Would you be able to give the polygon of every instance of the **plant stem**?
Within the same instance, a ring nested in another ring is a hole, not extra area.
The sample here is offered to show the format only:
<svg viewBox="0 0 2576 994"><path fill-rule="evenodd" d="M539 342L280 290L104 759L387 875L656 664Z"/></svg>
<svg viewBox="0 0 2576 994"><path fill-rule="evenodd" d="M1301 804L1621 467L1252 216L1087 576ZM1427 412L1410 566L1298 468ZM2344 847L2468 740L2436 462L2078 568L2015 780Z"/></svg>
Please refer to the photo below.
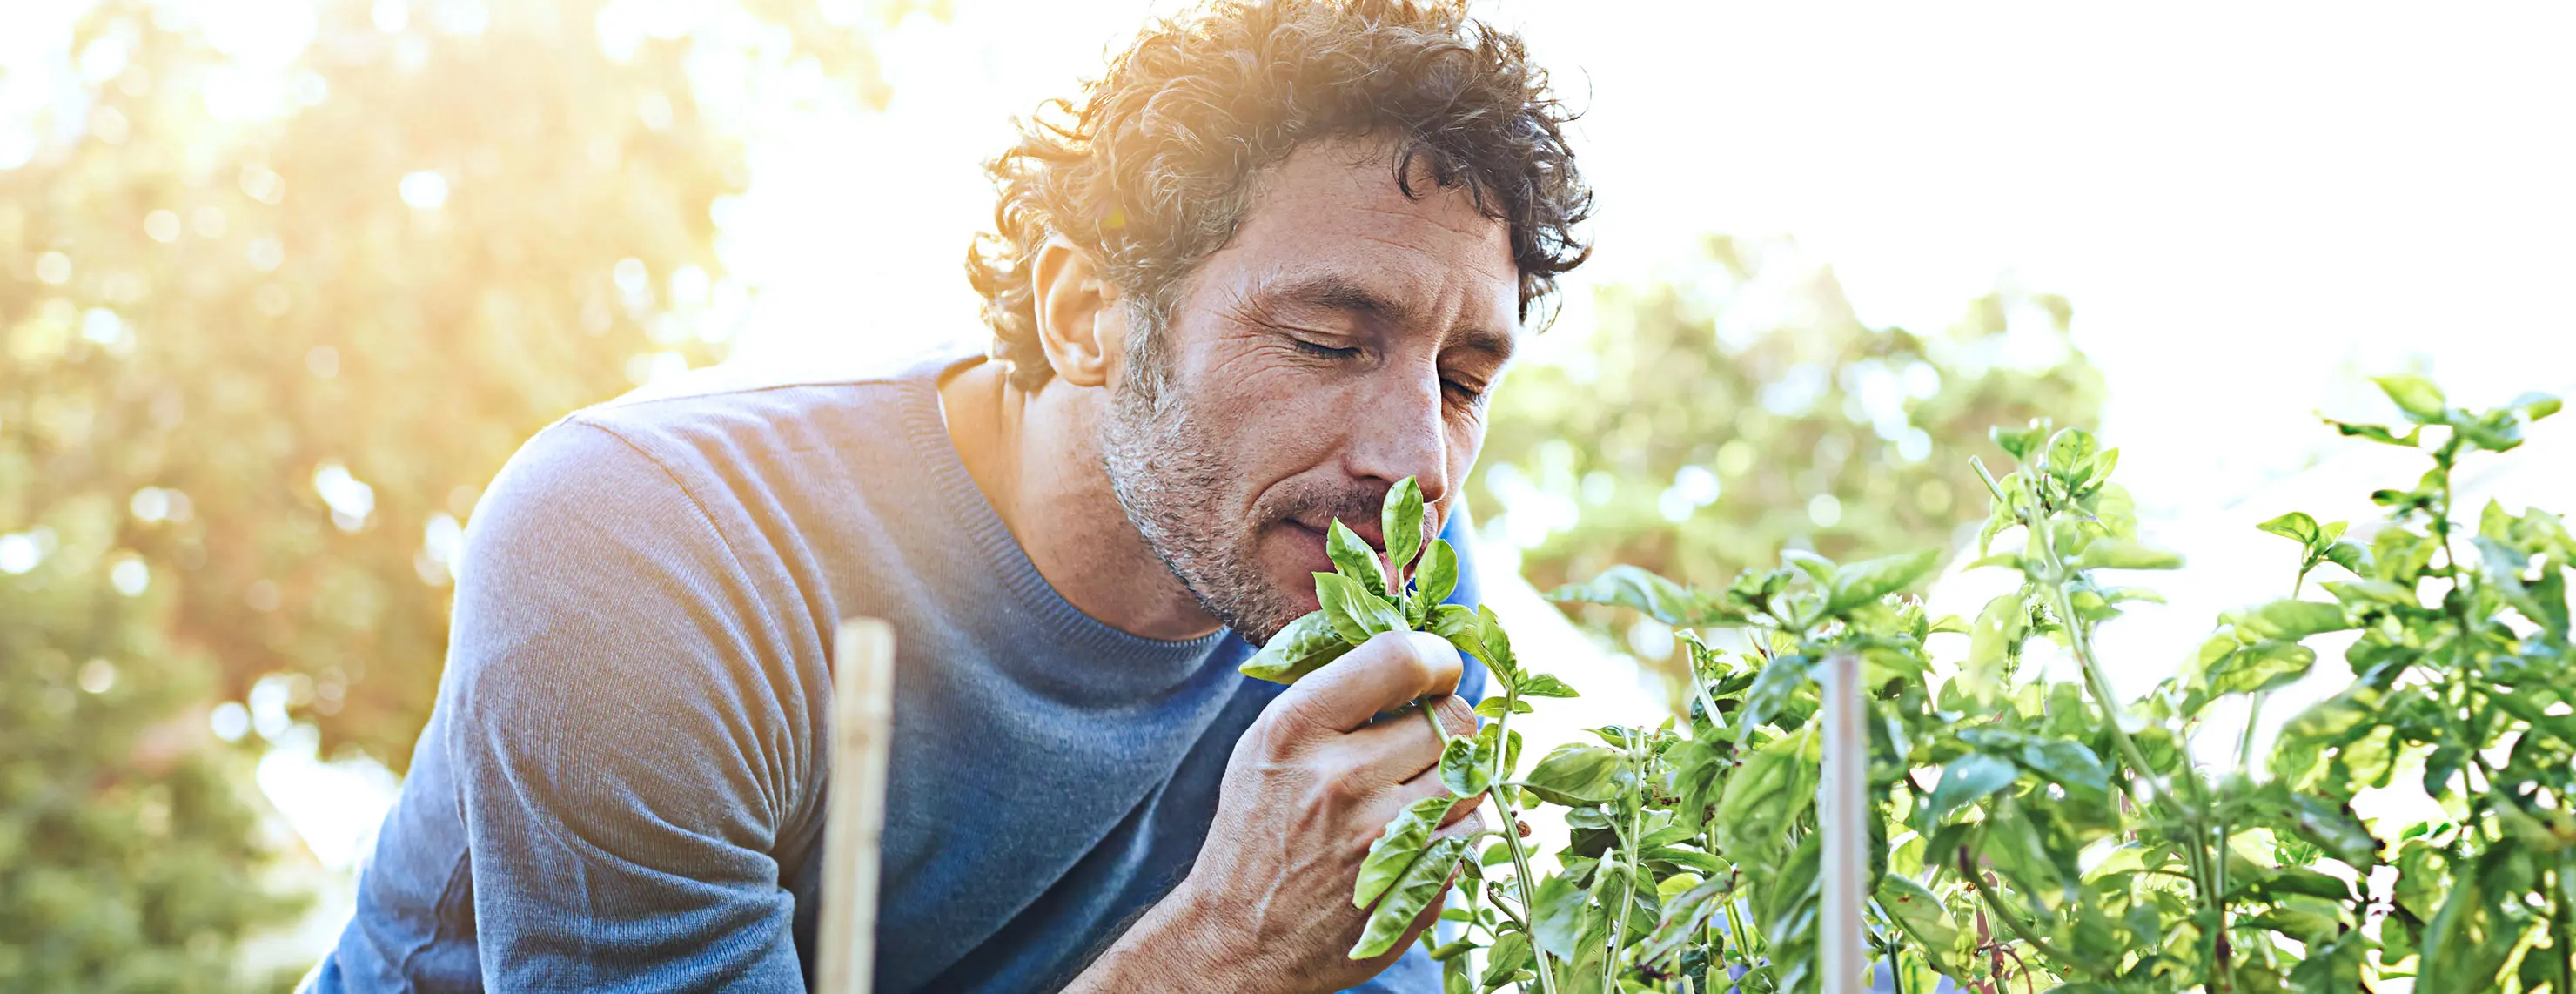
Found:
<svg viewBox="0 0 2576 994"><path fill-rule="evenodd" d="M1961 858L1963 875L1968 877L1972 887L1992 910L1994 915L2018 938L2053 960L2071 967L2080 967L2079 962L2065 955L2045 940L2028 930L2006 907L1984 878L1984 874L1968 863L1963 848Z"/></svg>
<svg viewBox="0 0 2576 994"><path fill-rule="evenodd" d="M1556 994L1555 980L1549 953L1538 943L1533 924L1537 916L1534 875L1519 833L1518 813L1508 798L1504 782L1504 762L1510 751L1510 733L1507 724L1518 698L1507 693L1506 704L1497 720L1494 765L1487 792L1504 821L1501 834L1515 867L1515 885L1519 890L1523 910L1530 920L1525 926L1531 928L1531 948L1543 994ZM1444 749L1448 736L1435 719L1434 728L1441 733Z"/></svg>
<svg viewBox="0 0 2576 994"><path fill-rule="evenodd" d="M1630 810L1629 829L1622 841L1625 882L1620 908L1613 910L1614 930L1609 954L1605 961L1603 990L1618 991L1617 977L1620 955L1624 947L1630 908L1636 903L1638 841L1642 835L1643 800L1633 792L1626 799ZM1629 757L1632 763L1638 759L1632 744ZM1643 775L1640 769L1637 779L1642 783Z"/></svg>
<svg viewBox="0 0 2576 994"><path fill-rule="evenodd" d="M2196 890L2222 929L2212 931L2212 961L2222 960L2227 944L2223 933L2224 911L2221 905L2225 852L2216 853L2217 869L2213 872L2206 848L2212 837L2199 777L2185 754L2183 780L2191 795L2187 800L2173 793L2125 729L2119 703L2095 655L2088 626L2073 610L2067 584L2070 578L2063 558L2056 548L2049 513L2036 486L2025 478L2025 493L2029 499L2020 516L2029 537L2028 546L2039 553L2044 568L2049 605L2067 634L2069 649L2076 658L2125 762L2134 770L2158 803L2174 806L2191 828L2192 843L2188 850L2194 865ZM2224 969L2213 970L2213 990L2226 990Z"/></svg>

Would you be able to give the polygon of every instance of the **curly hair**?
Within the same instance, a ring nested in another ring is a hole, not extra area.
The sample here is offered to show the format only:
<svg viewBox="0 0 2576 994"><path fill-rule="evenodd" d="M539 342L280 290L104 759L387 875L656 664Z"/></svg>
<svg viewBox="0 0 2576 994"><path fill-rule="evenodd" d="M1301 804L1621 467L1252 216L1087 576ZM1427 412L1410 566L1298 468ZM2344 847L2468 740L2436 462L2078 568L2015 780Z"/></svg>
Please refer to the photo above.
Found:
<svg viewBox="0 0 2576 994"><path fill-rule="evenodd" d="M1517 36L1469 17L1459 0L1212 0L1190 12L1151 24L1099 79L1085 81L1082 103L1051 99L1019 127L1018 143L986 164L998 193L993 231L976 236L966 266L995 337L991 355L1009 363L1012 383L1033 391L1054 375L1039 340L1031 275L1036 252L1053 236L1087 252L1113 285L1142 310L1141 334L1167 321L1180 278L1230 240L1248 208L1252 178L1310 139L1386 134L1401 142L1392 167L1406 196L1425 173L1441 188L1467 187L1479 212L1508 224L1523 320L1555 294L1557 276L1584 262L1591 249L1573 229L1590 215L1593 202L1562 131L1572 119Z"/></svg>

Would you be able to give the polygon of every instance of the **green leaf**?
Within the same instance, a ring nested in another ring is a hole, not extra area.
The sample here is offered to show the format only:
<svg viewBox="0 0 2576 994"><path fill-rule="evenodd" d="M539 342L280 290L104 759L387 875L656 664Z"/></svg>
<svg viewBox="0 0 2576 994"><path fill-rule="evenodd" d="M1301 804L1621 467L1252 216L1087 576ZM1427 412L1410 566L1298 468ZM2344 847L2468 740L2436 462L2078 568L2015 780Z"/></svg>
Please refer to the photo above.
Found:
<svg viewBox="0 0 2576 994"><path fill-rule="evenodd" d="M2174 553L2149 547L2143 544L2125 539L2100 538L2087 545L2072 566L2079 569L2177 569L2183 565L2182 557Z"/></svg>
<svg viewBox="0 0 2576 994"><path fill-rule="evenodd" d="M2291 539L2312 550L2316 547L2322 534L2320 527L2313 517L2303 512L2292 511L2257 525L2258 530Z"/></svg>
<svg viewBox="0 0 2576 994"><path fill-rule="evenodd" d="M1354 646L1336 631L1324 612L1319 610L1300 617L1269 639L1258 652L1241 664L1238 671L1247 676L1286 685L1346 653Z"/></svg>
<svg viewBox="0 0 2576 994"><path fill-rule="evenodd" d="M1879 905L1905 932L1938 969L1953 973L1959 970L1955 948L1959 933L1958 924L1940 898L1921 884L1905 876L1891 873L1882 878L1876 896Z"/></svg>
<svg viewBox="0 0 2576 994"><path fill-rule="evenodd" d="M1353 904L1354 908L1366 908L1400 881L1404 873L1423 852L1439 822L1457 800L1447 795L1436 795L1412 802L1388 823L1365 857L1354 885Z"/></svg>
<svg viewBox="0 0 2576 994"><path fill-rule="evenodd" d="M1990 436L1997 445L2018 461L2029 462L2032 455L2038 451L2048 435L2048 428L2045 422L2034 421L2029 427L2017 431L2005 429L1999 426L1990 429Z"/></svg>
<svg viewBox="0 0 2576 994"><path fill-rule="evenodd" d="M2211 693L2222 694L2270 691L2294 683L2309 672L2316 659L2314 651L2290 641L2266 640L2238 648L2209 668L2206 675Z"/></svg>
<svg viewBox="0 0 2576 994"><path fill-rule="evenodd" d="M1446 600L1454 591L1458 577L1457 569L1458 563L1454 548L1444 540L1435 539L1426 550L1414 577L1415 590L1412 596L1428 603L1436 604Z"/></svg>
<svg viewBox="0 0 2576 994"><path fill-rule="evenodd" d="M1601 604L1636 609L1667 624L1680 627L1743 622L1744 614L1723 608L1708 597L1641 568L1624 564L1611 566L1586 584L1561 586L1547 595L1551 601Z"/></svg>
<svg viewBox="0 0 2576 994"><path fill-rule="evenodd" d="M2074 793L2105 796L2110 788L2109 769L2087 746L2075 741L2034 737L2015 755L2021 764Z"/></svg>
<svg viewBox="0 0 2576 994"><path fill-rule="evenodd" d="M1606 803L1617 798L1621 757L1618 752L1603 747L1569 742L1557 747L1540 760L1523 780L1523 785L1548 802L1571 806L1579 806Z"/></svg>
<svg viewBox="0 0 2576 994"><path fill-rule="evenodd" d="M2098 442L2092 434L2076 427L2068 427L2058 431L2050 438L2047 449L2047 464L2051 473L2072 487L2082 482L2092 469L2091 463L2099 451Z"/></svg>
<svg viewBox="0 0 2576 994"><path fill-rule="evenodd" d="M2330 855L2367 875L2376 862L2380 844L2347 804L2303 793L2295 795L2295 824L2299 835L2323 849Z"/></svg>
<svg viewBox="0 0 2576 994"><path fill-rule="evenodd" d="M1468 736L1451 738L1444 748L1439 764L1440 777L1452 794L1462 797L1471 797L1483 793L1491 782L1493 755L1490 750L1478 748L1478 739Z"/></svg>
<svg viewBox="0 0 2576 994"><path fill-rule="evenodd" d="M2260 639L2296 641L2318 634L2355 627L2340 604L2286 599L2271 602L2249 611L2229 611L2221 617L2244 634Z"/></svg>
<svg viewBox="0 0 2576 994"><path fill-rule="evenodd" d="M1815 553L1797 549L1783 549L1779 554L1783 563L1804 573L1821 589L1831 589L1836 566L1833 561Z"/></svg>
<svg viewBox="0 0 2576 994"><path fill-rule="evenodd" d="M2562 405L2560 398L2545 393L2531 392L2517 397L2508 407L2521 413L2527 420L2536 421L2550 416L2558 412Z"/></svg>
<svg viewBox="0 0 2576 994"><path fill-rule="evenodd" d="M1971 753L1948 763L1927 804L1925 826L1937 825L1950 813L2010 786L2018 776L2019 768L2011 761L1983 753Z"/></svg>
<svg viewBox="0 0 2576 994"><path fill-rule="evenodd" d="M2429 380L2423 377L2409 374L2374 377L2373 381L2411 419L2420 424L2440 424L2444 422L2448 404L2442 392Z"/></svg>
<svg viewBox="0 0 2576 994"><path fill-rule="evenodd" d="M1813 662L1801 655L1785 655L1773 658L1746 691L1738 725L1738 741L1749 741L1755 729L1771 721L1809 681Z"/></svg>
<svg viewBox="0 0 2576 994"><path fill-rule="evenodd" d="M2403 436L2396 435L2384 426L2341 422L2333 419L2323 419L2345 437L2361 437L2386 444L2407 447L2417 447L2420 428L2411 430Z"/></svg>
<svg viewBox="0 0 2576 994"><path fill-rule="evenodd" d="M1664 904L1659 920L1634 957L1638 966L1659 965L1682 953L1686 947L1699 940L1702 932L1727 899L1732 896L1733 882L1728 876L1718 876L1699 882Z"/></svg>
<svg viewBox="0 0 2576 994"><path fill-rule="evenodd" d="M1831 593L1826 610L1830 614L1839 614L1857 606L1876 602L1883 596L1908 588L1930 573L1939 561L1940 549L1925 549L1917 552L1868 560L1838 567L1831 577Z"/></svg>
<svg viewBox="0 0 2576 994"><path fill-rule="evenodd" d="M1531 924L1537 946L1562 959L1571 959L1582 932L1590 895L1586 889L1577 886L1564 875L1555 875L1541 882L1533 898L1536 907L1531 911Z"/></svg>
<svg viewBox="0 0 2576 994"><path fill-rule="evenodd" d="M1356 581L1370 594L1384 598L1389 590L1386 573L1375 552L1351 529L1336 518L1328 528L1327 553L1339 574Z"/></svg>
<svg viewBox="0 0 2576 994"><path fill-rule="evenodd" d="M1386 892L1370 917L1362 936L1349 953L1351 959L1367 959L1382 955L1394 948L1421 913L1440 897L1445 890L1451 873L1466 850L1466 839L1450 835L1431 842Z"/></svg>
<svg viewBox="0 0 2576 994"><path fill-rule="evenodd" d="M1524 714L1534 712L1534 707L1527 702L1505 695L1494 695L1486 698L1478 704L1474 710L1477 715L1487 718L1500 718L1507 711L1513 714Z"/></svg>
<svg viewBox="0 0 2576 994"><path fill-rule="evenodd" d="M1509 982L1515 972L1531 967L1534 959L1529 934L1519 931L1512 931L1501 934L1487 952L1487 966L1479 985L1481 989L1492 990Z"/></svg>
<svg viewBox="0 0 2576 994"><path fill-rule="evenodd" d="M1480 659L1487 659L1487 652L1483 641L1480 620L1475 609L1453 604L1441 604L1430 609L1425 629L1447 640L1460 652L1474 655ZM1498 674L1498 679L1505 675Z"/></svg>
<svg viewBox="0 0 2576 994"><path fill-rule="evenodd" d="M2335 542L2326 548L2322 554L2323 558L2357 575L2368 575L2371 568L2371 558L2368 550L2352 542Z"/></svg>
<svg viewBox="0 0 2576 994"><path fill-rule="evenodd" d="M1812 804L1819 760L1809 749L1817 743L1811 732L1781 737L1752 751L1744 757L1744 763L1726 778L1714 821L1724 834L1738 841L1762 840L1757 844L1776 844L1797 812Z"/></svg>
<svg viewBox="0 0 2576 994"><path fill-rule="evenodd" d="M1410 566L1421 549L1423 534L1424 503L1421 490L1415 478L1407 477L1396 484L1387 494L1382 510L1382 527L1389 557L1395 565L1399 575Z"/></svg>
<svg viewBox="0 0 2576 994"><path fill-rule="evenodd" d="M2321 585L2349 610L2356 611L2371 605L2418 608L2423 606L2412 588L2382 580L2364 579L2351 581L2329 581Z"/></svg>
<svg viewBox="0 0 2576 994"><path fill-rule="evenodd" d="M1479 605L1476 609L1477 639L1484 651L1481 656L1492 670L1509 686L1517 686L1521 673L1510 640L1499 619L1488 606Z"/></svg>
<svg viewBox="0 0 2576 994"><path fill-rule="evenodd" d="M1562 698L1572 698L1581 696L1578 692L1555 676L1542 673L1531 673L1525 675L1516 689L1519 695L1529 697Z"/></svg>
<svg viewBox="0 0 2576 994"><path fill-rule="evenodd" d="M1996 597L1989 601L1972 626L1969 657L1958 679L1963 690L1980 700L1990 700L2001 691L2003 679L2029 633L2029 610L2023 593L2017 590Z"/></svg>
<svg viewBox="0 0 2576 994"><path fill-rule="evenodd" d="M1335 573L1316 573L1317 592L1322 611L1340 636L1355 646L1382 632L1407 630L1408 626L1402 613L1386 601L1366 591L1359 582Z"/></svg>

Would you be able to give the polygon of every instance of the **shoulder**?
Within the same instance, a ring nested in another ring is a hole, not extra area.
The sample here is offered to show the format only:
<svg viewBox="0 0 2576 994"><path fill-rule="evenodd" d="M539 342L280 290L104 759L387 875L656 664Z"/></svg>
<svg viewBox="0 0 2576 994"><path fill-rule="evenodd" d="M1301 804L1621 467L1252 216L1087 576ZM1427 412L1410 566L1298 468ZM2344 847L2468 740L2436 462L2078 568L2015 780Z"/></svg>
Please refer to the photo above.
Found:
<svg viewBox="0 0 2576 994"><path fill-rule="evenodd" d="M800 488L818 473L810 457L822 453L834 461L867 462L872 451L899 452L910 434L938 428L936 407L921 398L942 370L963 359L951 352L931 352L856 365L787 372L773 366L717 366L689 372L570 414L536 434L510 459L474 511L475 526L487 531L518 525L577 535L588 525L610 525L622 532L645 526L729 525L727 509Z"/></svg>
<svg viewBox="0 0 2576 994"><path fill-rule="evenodd" d="M944 350L851 363L825 362L810 368L787 368L775 363L713 366L672 377L570 415L565 421L591 425L623 439L652 456L672 462L709 462L720 465L723 461L900 438L905 432L937 427L936 403L926 403L941 372L971 357Z"/></svg>

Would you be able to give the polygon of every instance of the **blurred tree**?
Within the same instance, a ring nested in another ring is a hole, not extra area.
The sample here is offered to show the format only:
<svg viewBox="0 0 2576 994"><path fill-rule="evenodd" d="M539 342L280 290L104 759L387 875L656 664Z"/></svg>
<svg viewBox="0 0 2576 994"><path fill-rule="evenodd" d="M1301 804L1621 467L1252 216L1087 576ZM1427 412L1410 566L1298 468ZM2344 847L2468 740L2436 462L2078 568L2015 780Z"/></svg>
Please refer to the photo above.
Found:
<svg viewBox="0 0 2576 994"><path fill-rule="evenodd" d="M674 14L669 5L566 0L319 0L309 24L293 16L198 24L193 5L110 0L83 15L61 63L72 84L33 161L0 174L0 654L0 990L206 990L230 988L237 937L292 908L257 885L263 857L245 790L248 749L219 743L316 728L326 754L353 748L402 769L432 699L444 655L449 562L479 490L517 444L554 418L668 370L712 360L740 317L747 291L720 275L710 208L746 182L736 140L698 96L713 89L745 101L744 76L817 64L883 105L868 37L920 3L817 4L772 0Z"/></svg>
<svg viewBox="0 0 2576 994"><path fill-rule="evenodd" d="M2068 340L2069 305L2062 298L2001 290L1969 303L1959 321L1936 335L1860 323L1835 276L1784 241L1752 242L1712 238L1705 261L1677 279L1604 288L1595 297L1589 339L1564 348L1565 361L1517 370L1497 396L1486 450L1470 491L1488 514L1488 543L1519 547L1523 573L1543 591L1624 561L1688 583L1716 587L1754 563L1772 564L1782 547L1804 548L1837 558L1948 543L1960 525L1983 518L1983 488L1964 461L1974 452L1996 460L1986 429L2046 414L2063 423L2091 423L2099 412L2102 380ZM1597 625L1613 620L1611 608L1581 607L1578 616Z"/></svg>

